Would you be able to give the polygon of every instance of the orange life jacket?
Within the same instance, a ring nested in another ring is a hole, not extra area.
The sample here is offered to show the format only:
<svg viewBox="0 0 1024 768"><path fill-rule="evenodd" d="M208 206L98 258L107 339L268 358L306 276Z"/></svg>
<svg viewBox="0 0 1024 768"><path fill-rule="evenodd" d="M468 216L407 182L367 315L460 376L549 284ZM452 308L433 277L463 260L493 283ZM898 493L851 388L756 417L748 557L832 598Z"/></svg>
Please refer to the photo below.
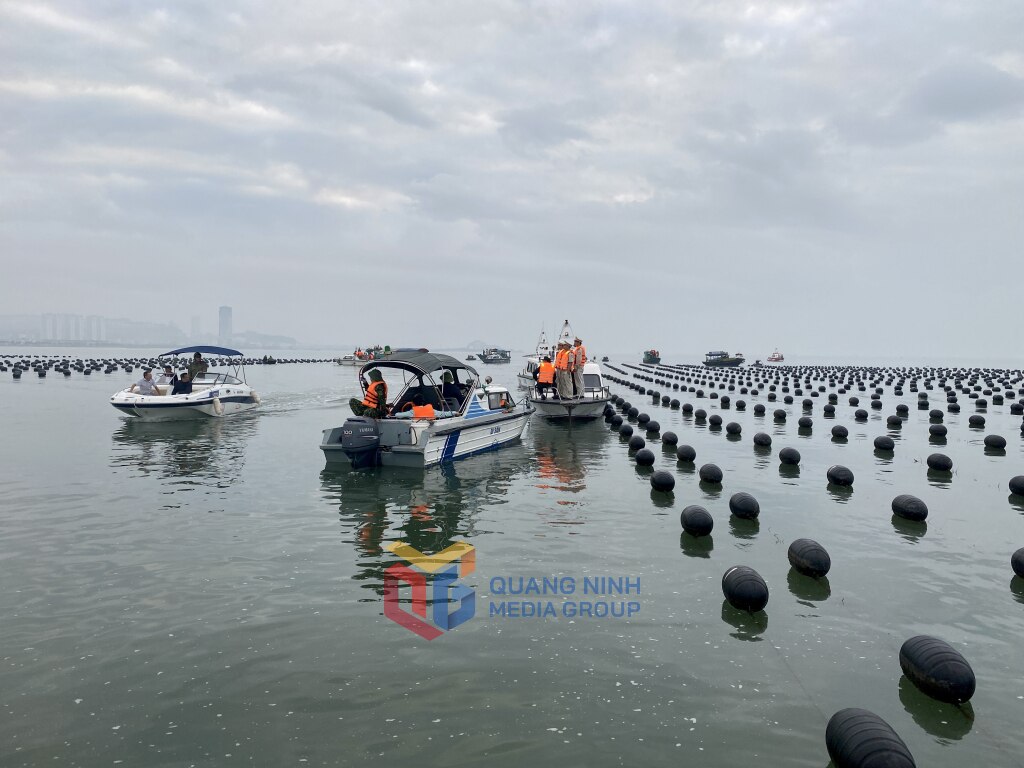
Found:
<svg viewBox="0 0 1024 768"><path fill-rule="evenodd" d="M555 374L555 368L553 364L548 362L541 362L538 373L538 383L547 384L553 383Z"/></svg>
<svg viewBox="0 0 1024 768"><path fill-rule="evenodd" d="M378 404L386 403L387 397L387 386L385 382L381 381L377 382L371 382L367 388L362 404L367 407L373 409L379 409ZM383 389L379 395L377 394L381 386Z"/></svg>
<svg viewBox="0 0 1024 768"><path fill-rule="evenodd" d="M563 349L558 351L556 354L554 365L556 369L563 370L568 370L569 366L569 352Z"/></svg>
<svg viewBox="0 0 1024 768"><path fill-rule="evenodd" d="M580 369L587 361L586 350L582 343L579 347L575 347L573 351L575 356L575 366Z"/></svg>
<svg viewBox="0 0 1024 768"><path fill-rule="evenodd" d="M425 418L430 419L435 418L435 412L433 406L428 403L428 404L421 406L412 405L413 418Z"/></svg>

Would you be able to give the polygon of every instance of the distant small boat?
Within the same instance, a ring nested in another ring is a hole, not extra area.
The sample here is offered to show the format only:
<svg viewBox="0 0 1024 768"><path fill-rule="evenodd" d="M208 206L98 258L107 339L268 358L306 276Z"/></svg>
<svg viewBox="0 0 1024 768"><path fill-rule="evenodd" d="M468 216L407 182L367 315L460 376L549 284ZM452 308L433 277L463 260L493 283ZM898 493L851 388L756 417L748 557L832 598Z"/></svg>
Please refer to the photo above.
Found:
<svg viewBox="0 0 1024 768"><path fill-rule="evenodd" d="M643 364L659 364L661 361L661 357L659 351L654 349L644 351L643 356Z"/></svg>
<svg viewBox="0 0 1024 768"><path fill-rule="evenodd" d="M745 360L741 353L737 352L734 356L724 351L713 351L707 353L703 364L708 367L733 367L741 365Z"/></svg>
<svg viewBox="0 0 1024 768"><path fill-rule="evenodd" d="M767 362L772 363L784 362L784 357L782 353L776 348L772 354L766 358Z"/></svg>
<svg viewBox="0 0 1024 768"><path fill-rule="evenodd" d="M468 354L465 359L468 361L474 361L478 358L473 354Z"/></svg>
<svg viewBox="0 0 1024 768"><path fill-rule="evenodd" d="M482 363L489 364L506 364L511 362L511 351L499 348L488 348L481 351L479 359Z"/></svg>
<svg viewBox="0 0 1024 768"><path fill-rule="evenodd" d="M601 359L601 361L606 363L609 362L609 357L607 356L603 356Z"/></svg>

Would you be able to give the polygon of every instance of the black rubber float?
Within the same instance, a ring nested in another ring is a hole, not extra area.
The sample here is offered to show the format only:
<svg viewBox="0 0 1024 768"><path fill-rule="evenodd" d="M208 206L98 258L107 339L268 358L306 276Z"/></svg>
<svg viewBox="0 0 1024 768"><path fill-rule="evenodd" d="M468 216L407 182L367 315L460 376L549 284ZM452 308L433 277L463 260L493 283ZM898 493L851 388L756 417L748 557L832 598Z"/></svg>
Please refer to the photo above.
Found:
<svg viewBox="0 0 1024 768"><path fill-rule="evenodd" d="M829 719L825 736L827 751L836 768L916 768L916 764L907 746L887 722L877 715L867 710L856 708L847 708L837 712Z"/></svg>
<svg viewBox="0 0 1024 768"><path fill-rule="evenodd" d="M726 430L727 434L732 435L740 435L742 430L741 425L735 422L729 422L726 426Z"/></svg>
<svg viewBox="0 0 1024 768"><path fill-rule="evenodd" d="M680 517L680 521L684 531L695 537L699 537L709 535L713 528L713 518L705 508L698 505L689 505L682 510Z"/></svg>
<svg viewBox="0 0 1024 768"><path fill-rule="evenodd" d="M842 465L833 465L827 471L826 475L829 482L838 486L851 486L854 481L854 476L852 471L848 468Z"/></svg>
<svg viewBox="0 0 1024 768"><path fill-rule="evenodd" d="M793 541L788 550L788 559L792 567L800 573L809 577L818 578L826 575L830 569L831 565L830 557L826 550L818 543L810 539L803 538Z"/></svg>
<svg viewBox="0 0 1024 768"><path fill-rule="evenodd" d="M901 494L894 498L891 504L891 507L894 514L904 519L916 522L924 521L928 515L928 507L922 500L910 494Z"/></svg>
<svg viewBox="0 0 1024 768"><path fill-rule="evenodd" d="M645 439L639 435L635 435L630 438L628 445L629 449L633 451L637 451L645 447L646 443Z"/></svg>
<svg viewBox="0 0 1024 768"><path fill-rule="evenodd" d="M882 435L884 436L879 436L874 439L874 449L881 451L894 451L895 443L891 437Z"/></svg>
<svg viewBox="0 0 1024 768"><path fill-rule="evenodd" d="M832 427L831 433L833 438L842 439L846 439L848 436L848 431L846 427L842 425L836 425Z"/></svg>
<svg viewBox="0 0 1024 768"><path fill-rule="evenodd" d="M672 491L675 485L675 479L672 474L664 470L658 470L651 475L650 482L653 490L666 493Z"/></svg>
<svg viewBox="0 0 1024 768"><path fill-rule="evenodd" d="M1011 493L1024 496L1024 475L1019 475L1010 479L1009 486Z"/></svg>
<svg viewBox="0 0 1024 768"><path fill-rule="evenodd" d="M755 498L750 494L745 492L739 492L731 496L729 503L729 507L732 514L739 518L751 520L756 519L759 515L760 509L759 504Z"/></svg>
<svg viewBox="0 0 1024 768"><path fill-rule="evenodd" d="M985 447L996 450L1005 449L1006 445L1006 441L1004 437L996 434L989 434L984 439L984 443Z"/></svg>
<svg viewBox="0 0 1024 768"><path fill-rule="evenodd" d="M772 442L771 436L766 433L760 432L754 435L753 439L753 443L758 446L765 447L771 446Z"/></svg>
<svg viewBox="0 0 1024 768"><path fill-rule="evenodd" d="M668 431L663 434L661 438L662 443L666 445L672 446L676 445L678 441L678 437L674 432Z"/></svg>
<svg viewBox="0 0 1024 768"><path fill-rule="evenodd" d="M899 657L900 665L907 678L922 692L934 699L953 704L960 704L970 700L976 689L976 677L968 662L959 652L946 642L936 637L921 635L906 640L900 650Z"/></svg>
<svg viewBox="0 0 1024 768"><path fill-rule="evenodd" d="M745 566L735 566L728 569L723 576L722 585L723 593L730 604L735 608L753 613L762 610L767 604L769 597L769 591L763 578L752 568Z"/></svg>
<svg viewBox="0 0 1024 768"><path fill-rule="evenodd" d="M1024 579L1024 547L1015 551L1011 557L1011 568L1018 577Z"/></svg>
<svg viewBox="0 0 1024 768"><path fill-rule="evenodd" d="M943 472L948 472L952 470L953 464L952 459L944 454L938 453L933 453L927 457L927 466L933 470Z"/></svg>
<svg viewBox="0 0 1024 768"><path fill-rule="evenodd" d="M706 483L715 484L720 484L724 476L722 470L716 465L712 463L708 463L701 466L698 472L700 480Z"/></svg>
<svg viewBox="0 0 1024 768"><path fill-rule="evenodd" d="M782 464L794 466L799 465L801 459L801 455L797 449L790 447L785 447L779 453L779 459Z"/></svg>
<svg viewBox="0 0 1024 768"><path fill-rule="evenodd" d="M684 444L677 447L676 453L678 461L692 463L696 457L696 451L691 445Z"/></svg>

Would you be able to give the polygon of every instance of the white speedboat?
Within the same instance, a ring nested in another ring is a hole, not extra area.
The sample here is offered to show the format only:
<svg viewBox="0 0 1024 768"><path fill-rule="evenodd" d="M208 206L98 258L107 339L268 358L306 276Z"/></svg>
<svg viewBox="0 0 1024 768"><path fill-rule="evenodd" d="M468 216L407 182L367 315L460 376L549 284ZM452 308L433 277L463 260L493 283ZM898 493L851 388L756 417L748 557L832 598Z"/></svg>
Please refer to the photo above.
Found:
<svg viewBox="0 0 1024 768"><path fill-rule="evenodd" d="M600 366L595 362L587 362L583 368L583 381L584 391L572 399L560 399L555 392L554 387L550 388L545 397L538 396L535 390L528 396L528 400L536 409L539 414L550 419L593 419L602 417L605 407L611 400L610 390L604 383Z"/></svg>
<svg viewBox="0 0 1024 768"><path fill-rule="evenodd" d="M239 361L229 361L233 374L209 371L196 377L192 384L192 393L171 395L172 382L164 375L154 380L162 395L143 395L131 391L131 387L115 394L110 399L111 405L122 414L147 420L177 420L209 417L219 418L255 408L260 404L260 396L245 382L244 367L241 362L242 352L228 348L209 346L193 346L170 351L159 356L168 357L197 352L229 358L238 357Z"/></svg>
<svg viewBox="0 0 1024 768"><path fill-rule="evenodd" d="M489 376L482 382L474 369L448 355L417 351L396 351L387 358L369 362L359 370L360 384L365 373L375 369L381 371L390 390L398 393L389 404L389 416L382 419L351 416L343 425L323 430L321 447L328 462L349 461L356 469L379 466L425 467L453 461L478 453L503 447L520 438L534 409L528 402L516 402L507 388L492 384ZM434 418L423 416L420 410L430 405ZM444 373L451 373L452 382L443 383ZM414 417L412 408L415 403L420 414Z"/></svg>

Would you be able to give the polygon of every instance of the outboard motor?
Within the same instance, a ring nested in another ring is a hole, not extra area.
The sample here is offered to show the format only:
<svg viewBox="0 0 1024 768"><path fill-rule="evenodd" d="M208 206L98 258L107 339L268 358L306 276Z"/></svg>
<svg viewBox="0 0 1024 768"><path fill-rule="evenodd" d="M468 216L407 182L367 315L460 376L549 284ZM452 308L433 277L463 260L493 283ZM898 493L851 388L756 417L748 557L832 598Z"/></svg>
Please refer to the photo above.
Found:
<svg viewBox="0 0 1024 768"><path fill-rule="evenodd" d="M346 419L342 429L341 443L343 451L350 460L354 469L368 468L380 466L381 462L380 435L376 420L370 418L353 416Z"/></svg>

